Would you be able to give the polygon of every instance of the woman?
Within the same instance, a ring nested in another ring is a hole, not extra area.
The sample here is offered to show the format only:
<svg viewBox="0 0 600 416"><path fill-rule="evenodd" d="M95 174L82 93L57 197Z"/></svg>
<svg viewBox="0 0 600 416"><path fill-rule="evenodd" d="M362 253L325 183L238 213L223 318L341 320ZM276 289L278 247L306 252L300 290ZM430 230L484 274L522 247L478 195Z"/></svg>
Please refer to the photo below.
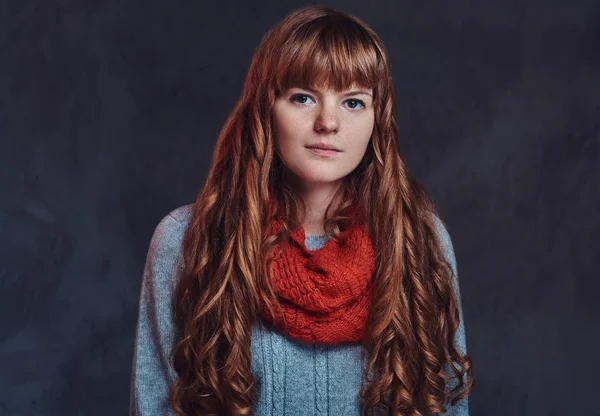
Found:
<svg viewBox="0 0 600 416"><path fill-rule="evenodd" d="M331 8L309 7L294 11L265 35L252 61L240 99L219 136L212 165L196 203L177 208L162 219L152 238L143 278L132 381L131 414L224 415L330 415L372 414L417 415L436 413L467 415L467 398L473 387L471 360L467 357L455 260L451 240L430 199L403 162L398 149L399 138L389 60L380 38L361 20Z"/></svg>

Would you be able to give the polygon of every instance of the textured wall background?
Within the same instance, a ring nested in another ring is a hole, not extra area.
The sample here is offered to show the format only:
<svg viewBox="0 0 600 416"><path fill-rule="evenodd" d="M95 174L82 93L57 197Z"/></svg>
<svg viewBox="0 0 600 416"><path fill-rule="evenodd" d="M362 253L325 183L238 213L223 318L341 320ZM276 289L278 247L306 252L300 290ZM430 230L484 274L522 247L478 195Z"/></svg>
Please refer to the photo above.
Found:
<svg viewBox="0 0 600 416"><path fill-rule="evenodd" d="M101 415L126 413L140 281L149 239L160 218L175 207L193 202L206 172L218 132L237 99L253 52L265 31L293 9L306 4L293 2L217 2L211 5L190 1L147 0L143 2L4 0L0 6L0 277L0 415ZM473 359L478 383L469 403L473 415L600 415L596 401L599 341L598 276L596 261L600 252L600 132L600 4L596 1L456 1L420 2L327 2L361 17L381 35L391 55L402 131L402 150L410 167L429 189L449 227L457 255L469 351Z"/></svg>

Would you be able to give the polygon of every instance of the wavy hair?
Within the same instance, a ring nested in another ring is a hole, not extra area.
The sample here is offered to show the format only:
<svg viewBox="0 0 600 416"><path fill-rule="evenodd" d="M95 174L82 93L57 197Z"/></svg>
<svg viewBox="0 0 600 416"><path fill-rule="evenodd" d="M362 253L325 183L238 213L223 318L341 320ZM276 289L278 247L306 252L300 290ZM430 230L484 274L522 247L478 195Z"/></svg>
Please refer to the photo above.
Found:
<svg viewBox="0 0 600 416"><path fill-rule="evenodd" d="M176 290L174 309L178 338L170 358L179 377L171 389L170 404L176 415L250 415L257 392L251 368L251 327L260 316L259 298L263 297L271 311L278 305L270 274L273 249L288 238L291 231L302 224L307 206L286 178L286 171L276 149L272 109L277 96L291 86L328 86L340 92L355 85L373 89L374 129L364 158L353 172L346 176L325 213L325 231L337 239L345 219L341 212L353 204L368 230L377 254L368 331L361 344L368 353L368 364L364 372L366 383L360 391L365 416L375 406L387 408L392 415L421 415L427 412L446 412L446 406L470 395L473 385L471 359L460 351L454 340L459 323L459 298L452 285L453 271L443 254L435 223L436 209L424 189L409 172L400 155L398 127L390 63L381 39L360 19L329 7L306 7L294 11L266 33L254 54L240 97L218 137L211 167L194 205L192 217L183 241L184 270ZM282 232L269 238L268 225L276 215L284 224ZM445 385L454 378L456 386L448 392Z"/></svg>

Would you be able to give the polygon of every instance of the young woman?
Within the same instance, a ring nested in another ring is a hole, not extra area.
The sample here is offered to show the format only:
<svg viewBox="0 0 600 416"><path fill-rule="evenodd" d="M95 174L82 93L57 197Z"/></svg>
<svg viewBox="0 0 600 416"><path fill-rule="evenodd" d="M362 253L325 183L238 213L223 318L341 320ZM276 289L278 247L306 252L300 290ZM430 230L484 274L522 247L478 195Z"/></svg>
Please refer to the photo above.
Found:
<svg viewBox="0 0 600 416"><path fill-rule="evenodd" d="M265 35L253 58L241 97L218 138L212 166L195 203L177 208L162 219L152 238L143 277L132 380L131 415L356 415L367 414L418 415L440 413L468 415L467 398L473 387L471 360L467 355L456 263L450 237L431 200L406 167L399 153L399 136L389 60L380 38L360 19L330 8L308 7L294 11Z"/></svg>

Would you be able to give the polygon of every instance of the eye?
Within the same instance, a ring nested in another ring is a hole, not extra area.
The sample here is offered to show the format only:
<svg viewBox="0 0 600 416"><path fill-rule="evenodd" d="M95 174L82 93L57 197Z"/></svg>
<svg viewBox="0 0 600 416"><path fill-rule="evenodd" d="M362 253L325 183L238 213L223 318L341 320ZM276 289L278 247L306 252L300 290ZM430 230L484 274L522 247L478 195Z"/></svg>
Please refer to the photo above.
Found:
<svg viewBox="0 0 600 416"><path fill-rule="evenodd" d="M347 102L345 103L356 103L360 104L364 108L366 107L364 102L362 100L356 99L350 99L345 101ZM357 108L353 106L349 107L352 109L356 109Z"/></svg>
<svg viewBox="0 0 600 416"><path fill-rule="evenodd" d="M303 99L309 98L307 99L311 99L308 95L304 94L296 94L290 99L294 102L296 102L300 104L304 104L307 102ZM300 102L298 100L299 98Z"/></svg>
<svg viewBox="0 0 600 416"><path fill-rule="evenodd" d="M300 93L302 94L296 94L291 97L291 101L300 104L307 104L307 100L312 100L312 99L309 95ZM356 111L360 109L361 108L356 105L358 105L362 106L362 108L366 108L364 101L357 99L349 99L345 101L345 103L349 103L351 104L349 108L354 111Z"/></svg>

